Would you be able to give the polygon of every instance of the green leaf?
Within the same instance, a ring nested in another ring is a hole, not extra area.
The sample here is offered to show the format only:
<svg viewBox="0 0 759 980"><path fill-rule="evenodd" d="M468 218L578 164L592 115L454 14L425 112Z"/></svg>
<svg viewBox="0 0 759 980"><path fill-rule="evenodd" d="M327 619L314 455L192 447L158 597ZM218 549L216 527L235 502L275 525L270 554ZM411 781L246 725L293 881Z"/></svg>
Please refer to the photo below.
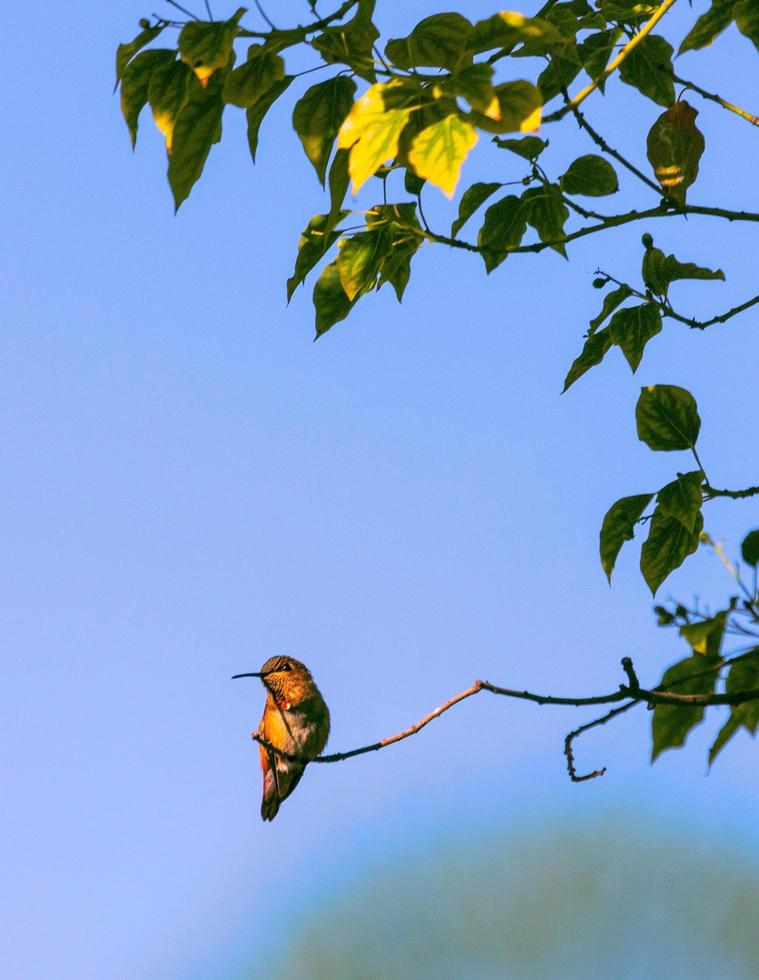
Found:
<svg viewBox="0 0 759 980"><path fill-rule="evenodd" d="M498 137L494 137L494 142L500 147L508 150L528 160L536 160L538 157L548 145L548 142L534 136L527 136L520 139L512 138L503 139Z"/></svg>
<svg viewBox="0 0 759 980"><path fill-rule="evenodd" d="M352 106L357 84L343 74L310 87L295 105L292 118L293 126L303 145L306 154L316 170L320 182L324 185L326 170L333 143Z"/></svg>
<svg viewBox="0 0 759 980"><path fill-rule="evenodd" d="M118 84L122 77L127 64L140 50L160 35L166 25L161 24L143 29L131 42L120 44L117 49L116 60L116 84Z"/></svg>
<svg viewBox="0 0 759 980"><path fill-rule="evenodd" d="M471 61L471 51L466 48L472 27L472 23L459 13L440 13L421 20L406 38L389 40L385 48L385 56L399 68L407 70L416 67L434 67L446 69L453 72Z"/></svg>
<svg viewBox="0 0 759 980"><path fill-rule="evenodd" d="M653 713L652 726L653 747L652 752L652 763L666 749L679 747L684 744L689 733L703 718L704 708L701 704L691 706L686 704L668 705L655 705ZM681 694L711 694L714 690L718 670L707 670L704 658L699 655L694 655L679 662L665 672L658 687L663 690Z"/></svg>
<svg viewBox="0 0 759 980"><path fill-rule="evenodd" d="M700 421L695 400L689 392L681 387L669 385L655 385L642 388L636 408L637 431L639 439L647 444L654 451L670 451L694 448L700 429Z"/></svg>
<svg viewBox="0 0 759 980"><path fill-rule="evenodd" d="M547 184L529 189L522 194L522 200L528 222L537 232L542 242L553 243L550 247L566 258L566 249L564 243L556 240L564 238L564 224L569 216L569 211L563 201L560 188L555 184Z"/></svg>
<svg viewBox="0 0 759 980"><path fill-rule="evenodd" d="M591 368L601 363L605 355L613 344L610 330L606 328L589 334L586 339L582 351L572 364L564 382L563 392L567 391L570 386Z"/></svg>
<svg viewBox="0 0 759 980"><path fill-rule="evenodd" d="M701 621L687 624L680 627L679 633L690 645L694 653L704 656L714 658L720 656L720 651L725 631L727 612L723 611L714 616Z"/></svg>
<svg viewBox="0 0 759 980"><path fill-rule="evenodd" d="M446 94L466 99L472 108L496 120L500 118L500 106L492 82L494 70L491 65L483 63L471 65L463 69L449 78L441 80L440 89Z"/></svg>
<svg viewBox="0 0 759 980"><path fill-rule="evenodd" d="M459 206L458 218L453 222L451 229L451 237L455 237L466 222L477 209L497 190L503 185L498 182L477 182L469 187L462 196Z"/></svg>
<svg viewBox="0 0 759 980"><path fill-rule="evenodd" d="M328 185L330 193L330 218L334 217L341 210L349 185L349 174L348 170L349 154L348 150L337 150L331 165L328 178Z"/></svg>
<svg viewBox="0 0 759 980"><path fill-rule="evenodd" d="M408 153L408 161L417 175L440 189L449 199L453 196L458 182L462 165L478 138L474 128L457 114L453 113L423 130L414 137Z"/></svg>
<svg viewBox="0 0 759 980"><path fill-rule="evenodd" d="M577 53L576 47L573 43L562 48L565 54L554 53L551 58L546 68L542 71L537 80L537 84L542 96L543 104L547 103L557 95L561 93L562 89L568 87L583 68Z"/></svg>
<svg viewBox="0 0 759 980"><path fill-rule="evenodd" d="M239 8L231 18L225 21L209 21L191 20L184 25L179 36L178 46L181 58L194 72L201 84L205 85L216 70L227 65L232 55L233 42L236 35L238 22L245 12L246 8Z"/></svg>
<svg viewBox="0 0 759 980"><path fill-rule="evenodd" d="M675 101L672 58L673 50L671 45L662 37L655 35L648 35L633 49L619 67L620 80L636 88L643 94L657 103L666 107L671 106Z"/></svg>
<svg viewBox="0 0 759 980"><path fill-rule="evenodd" d="M615 46L622 34L621 30L617 27L602 31L586 37L584 41L577 46L577 53L586 71L592 80L598 81L598 88L603 92L606 80L602 77Z"/></svg>
<svg viewBox="0 0 759 980"><path fill-rule="evenodd" d="M410 203L377 205L367 213L367 225L371 228L382 228L386 240L389 244L381 264L377 288L388 282L393 286L397 299L401 301L410 277L410 266L411 260L422 242L421 229L416 213L416 204Z"/></svg>
<svg viewBox="0 0 759 980"><path fill-rule="evenodd" d="M693 532L688 531L679 520L669 516L657 506L652 517L648 536L642 547L640 564L641 572L653 595L671 572L680 566L689 555L695 552L698 546L700 533L703 528L703 518L699 513Z"/></svg>
<svg viewBox="0 0 759 980"><path fill-rule="evenodd" d="M647 138L647 155L658 181L669 196L684 204L687 190L694 182L698 174L700 159L705 149L705 139L695 123L698 112L685 101L681 100L663 113L652 126Z"/></svg>
<svg viewBox="0 0 759 980"><path fill-rule="evenodd" d="M690 50L701 49L711 44L716 37L733 21L737 0L712 0L711 8L699 17L679 47L678 55Z"/></svg>
<svg viewBox="0 0 759 980"><path fill-rule="evenodd" d="M202 88L198 81L190 79L187 100L177 116L173 132L172 151L169 157L168 177L177 210L188 196L195 183L200 177L212 145L219 137L224 104L221 98L221 83Z"/></svg>
<svg viewBox="0 0 759 980"><path fill-rule="evenodd" d="M120 100L120 106L130 133L132 147L135 148L138 128L138 119L141 111L147 103L150 80L157 68L174 60L177 53L170 49L152 49L138 54L127 64L122 77Z"/></svg>
<svg viewBox="0 0 759 980"><path fill-rule="evenodd" d="M339 236L339 232L334 230L336 226L349 212L338 210L335 215L329 214L319 214L312 217L300 237L297 256L293 275L287 280L287 298L288 304L295 290L305 279L308 274L326 253Z"/></svg>
<svg viewBox="0 0 759 980"><path fill-rule="evenodd" d="M566 194L597 197L615 193L618 189L618 179L614 168L602 157L592 154L588 154L575 159L560 179L560 187Z"/></svg>
<svg viewBox="0 0 759 980"><path fill-rule="evenodd" d="M740 0L737 7L735 16L736 24L740 32L754 43L755 47L759 50L759 8L754 0Z"/></svg>
<svg viewBox="0 0 759 980"><path fill-rule="evenodd" d="M645 250L642 266L642 276L646 286L656 294L662 296L666 296L670 285L675 281L688 279L711 280L725 280L724 272L720 269L713 270L699 266L693 263L681 263L672 255L665 256L662 251L651 244Z"/></svg>
<svg viewBox="0 0 759 980"><path fill-rule="evenodd" d="M337 262L332 262L325 267L315 285L313 293L313 302L316 313L316 334L317 338L327 331L336 323L346 318L357 300L349 300L342 286L338 269Z"/></svg>
<svg viewBox="0 0 759 980"><path fill-rule="evenodd" d="M759 564L759 529L748 532L741 545L741 552L743 560L748 564L755 567Z"/></svg>
<svg viewBox="0 0 759 980"><path fill-rule="evenodd" d="M543 98L539 89L527 80L517 80L498 85L493 89L499 105L497 118L474 112L470 115L478 127L494 133L521 132L531 132L537 130L541 124Z"/></svg>
<svg viewBox="0 0 759 980"><path fill-rule="evenodd" d="M610 584L618 555L624 543L633 539L635 526L640 519L644 511L653 498L653 494L641 494L622 498L611 506L604 518L600 533L600 556L603 569Z"/></svg>
<svg viewBox="0 0 759 980"><path fill-rule="evenodd" d="M152 74L148 88L148 98L156 126L164 136L168 154L172 151L173 133L177 117L186 100L189 80L192 77L190 71L182 61L172 60L161 64Z"/></svg>
<svg viewBox="0 0 759 980"><path fill-rule="evenodd" d="M662 330L662 320L659 307L651 302L639 305L620 309L612 317L609 327L613 343L619 345L634 374L641 361L646 343Z"/></svg>
<svg viewBox="0 0 759 980"><path fill-rule="evenodd" d="M602 15L606 21L616 21L634 26L647 19L656 11L658 4L641 2L637 0L601 0L600 6Z"/></svg>
<svg viewBox="0 0 759 980"><path fill-rule="evenodd" d="M614 310L632 294L632 288L626 284L622 284L605 295L600 313L589 322L589 334L592 335ZM611 337L608 346L611 346Z"/></svg>
<svg viewBox="0 0 759 980"><path fill-rule="evenodd" d="M312 39L311 44L321 55L326 63L343 63L349 65L360 76L373 83L376 79L374 71L373 45L380 35L372 20L375 4L374 0L359 0L355 16L345 24L327 28Z"/></svg>
<svg viewBox="0 0 759 980"><path fill-rule="evenodd" d="M425 180L419 177L411 170L406 168L404 175L404 187L407 193L417 196L420 194L426 182Z"/></svg>
<svg viewBox="0 0 759 980"><path fill-rule="evenodd" d="M284 61L279 55L268 50L260 45L251 45L248 50L248 58L246 63L232 71L226 77L223 92L223 101L247 109L252 106L276 84L284 79Z"/></svg>
<svg viewBox="0 0 759 980"><path fill-rule="evenodd" d="M381 264L390 251L390 238L380 229L357 233L342 243L337 261L341 284L349 300L354 300L375 287Z"/></svg>
<svg viewBox="0 0 759 980"><path fill-rule="evenodd" d="M759 723L759 699L732 707L730 717L718 734L709 754L709 764L711 765L719 752L741 726L755 736ZM759 691L759 648L755 648L751 653L733 664L727 677L726 690L730 695L751 691Z"/></svg>
<svg viewBox="0 0 759 980"><path fill-rule="evenodd" d="M482 250L482 255L488 274L507 258L510 251L520 245L527 226L527 219L524 205L520 198L513 195L509 195L489 207L486 212L484 222L478 234L478 244Z"/></svg>
<svg viewBox="0 0 759 980"><path fill-rule="evenodd" d="M247 125L247 137L252 161L255 162L258 145L260 127L266 115L277 100L286 90L293 80L293 76L285 76L282 80L276 83L265 93L246 111Z"/></svg>
<svg viewBox="0 0 759 980"><path fill-rule="evenodd" d="M509 11L496 14L475 24L467 41L467 48L476 54L498 48L511 48L520 43L528 43L549 46L562 41L562 36L555 26L545 19L525 17L518 13Z"/></svg>
<svg viewBox="0 0 759 980"><path fill-rule="evenodd" d="M690 532L694 532L699 512L703 501L702 487L704 475L701 469L683 474L678 474L676 479L668 484L659 491L657 497L657 503L664 514L677 520Z"/></svg>

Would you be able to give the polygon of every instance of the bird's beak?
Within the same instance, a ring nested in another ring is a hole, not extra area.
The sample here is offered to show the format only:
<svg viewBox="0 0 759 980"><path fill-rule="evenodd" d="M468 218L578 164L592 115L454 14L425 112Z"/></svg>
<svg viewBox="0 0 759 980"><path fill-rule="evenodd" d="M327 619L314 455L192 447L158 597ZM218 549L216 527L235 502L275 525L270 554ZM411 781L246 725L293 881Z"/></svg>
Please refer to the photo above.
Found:
<svg viewBox="0 0 759 980"><path fill-rule="evenodd" d="M233 675L231 679L236 679L246 677L253 677L264 678L270 672L253 672L251 673L244 673Z"/></svg>

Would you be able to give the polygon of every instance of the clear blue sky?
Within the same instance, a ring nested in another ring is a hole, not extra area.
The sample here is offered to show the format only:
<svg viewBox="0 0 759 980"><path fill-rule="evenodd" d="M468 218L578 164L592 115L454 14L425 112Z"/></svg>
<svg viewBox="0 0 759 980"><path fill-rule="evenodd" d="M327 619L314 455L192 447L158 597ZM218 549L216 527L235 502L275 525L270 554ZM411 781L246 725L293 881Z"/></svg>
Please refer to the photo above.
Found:
<svg viewBox="0 0 759 980"><path fill-rule="evenodd" d="M3 206L0 373L3 707L0 915L7 926L0 953L5 978L239 980L270 968L289 920L297 924L324 894L403 851L486 829L643 810L684 833L695 827L748 844L759 801L755 747L743 734L704 779L711 724L650 769L646 711L637 711L579 743L578 764L610 766L605 779L572 787L564 771L561 739L578 714L482 697L464 705L415 739L374 756L310 770L273 825L260 823L258 755L248 736L261 714L262 690L228 678L282 651L307 661L332 709L334 750L348 748L404 727L480 675L507 685L559 693L608 691L620 681L619 657L633 655L646 682L685 652L674 636L656 631L634 549L624 553L611 591L598 565L597 532L606 507L621 495L655 489L691 464L685 456L651 453L635 439L634 406L641 383L683 383L697 396L702 417L702 458L716 486L756 483L756 312L700 335L669 323L633 378L618 352L561 397L561 382L600 299L589 283L598 264L623 277L639 269L641 232L681 258L724 267L729 281L677 287L685 312L716 313L756 292L756 248L749 229L707 220L640 225L572 247L569 264L554 254L513 257L488 279L478 259L431 247L420 252L403 306L385 289L315 345L309 285L286 309L284 297L299 231L324 198L282 109L266 122L256 169L247 159L242 112L227 111L226 136L179 216L173 217L161 141L146 113L134 157L112 88L114 49L153 8L130 0L122 4L14 5L5 12ZM692 96L708 144L693 202L757 209L755 129ZM732 30L705 55L684 57L682 72L738 101L751 98L757 52ZM589 116L644 166L644 135L660 110L612 80L609 101L589 100ZM699 554L661 592L721 600L730 584L715 560ZM735 553L741 531L759 523L755 503L709 506L706 527ZM521 177L519 161L488 151L464 173L471 180ZM399 34L439 4L406 3L391 26ZM554 172L591 147L578 136L570 149L555 138ZM626 178L613 207L650 204ZM443 199L428 208L439 226L453 217ZM494 10L480 1L465 5L472 18ZM306 4L281 4L300 18Z"/></svg>

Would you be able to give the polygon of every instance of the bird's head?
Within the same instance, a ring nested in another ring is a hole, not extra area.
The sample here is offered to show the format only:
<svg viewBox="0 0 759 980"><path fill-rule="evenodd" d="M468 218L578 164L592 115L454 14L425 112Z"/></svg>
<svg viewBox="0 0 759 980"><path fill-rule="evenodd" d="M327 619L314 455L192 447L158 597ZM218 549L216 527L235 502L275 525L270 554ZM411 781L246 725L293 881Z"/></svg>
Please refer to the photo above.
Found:
<svg viewBox="0 0 759 980"><path fill-rule="evenodd" d="M278 702L286 702L290 705L294 706L312 697L317 691L316 686L309 671L303 663L293 657L278 655L267 659L259 671L234 675L233 679L244 677L258 677Z"/></svg>

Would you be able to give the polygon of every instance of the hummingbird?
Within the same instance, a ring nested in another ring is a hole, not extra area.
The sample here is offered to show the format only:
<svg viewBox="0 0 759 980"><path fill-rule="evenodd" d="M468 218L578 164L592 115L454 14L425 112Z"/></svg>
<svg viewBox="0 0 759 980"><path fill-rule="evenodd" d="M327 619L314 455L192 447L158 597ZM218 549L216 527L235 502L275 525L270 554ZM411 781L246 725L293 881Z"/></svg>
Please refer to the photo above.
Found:
<svg viewBox="0 0 759 980"><path fill-rule="evenodd" d="M329 711L309 671L303 663L289 656L275 656L268 659L257 672L234 675L233 679L244 677L260 677L267 692L263 714L256 734L288 755L296 756L305 761L294 761L278 754L259 744L260 757L263 774L262 819L269 822L275 818L281 804L295 789L309 760L316 758L322 751L328 739L330 727Z"/></svg>

